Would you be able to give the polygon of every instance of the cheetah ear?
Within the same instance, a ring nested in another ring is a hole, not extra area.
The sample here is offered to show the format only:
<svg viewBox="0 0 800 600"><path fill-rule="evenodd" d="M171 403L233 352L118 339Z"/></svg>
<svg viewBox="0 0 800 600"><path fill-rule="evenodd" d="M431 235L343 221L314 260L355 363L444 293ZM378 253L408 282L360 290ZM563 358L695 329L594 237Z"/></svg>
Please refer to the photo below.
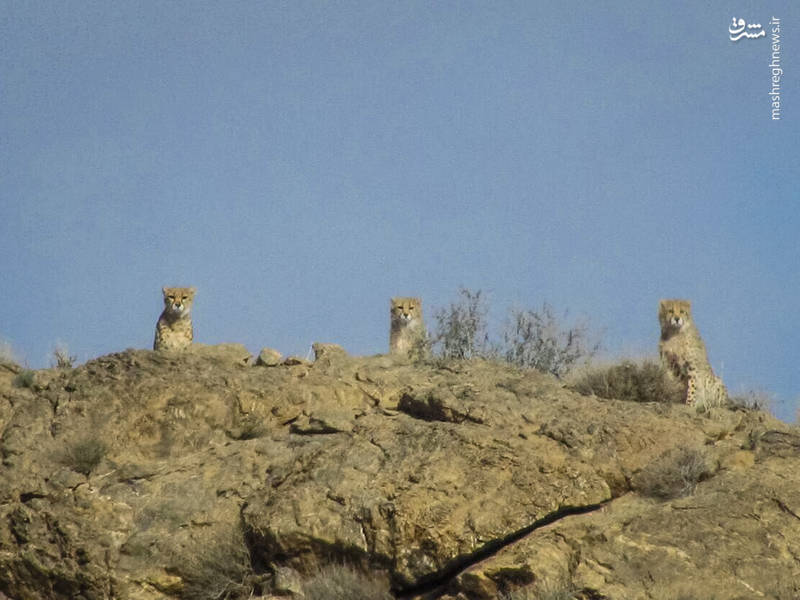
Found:
<svg viewBox="0 0 800 600"><path fill-rule="evenodd" d="M189 288L190 293L193 295L196 293L196 287L193 286Z"/></svg>
<svg viewBox="0 0 800 600"><path fill-rule="evenodd" d="M168 287L164 286L162 288L162 293L165 297L167 294L167 288Z"/></svg>

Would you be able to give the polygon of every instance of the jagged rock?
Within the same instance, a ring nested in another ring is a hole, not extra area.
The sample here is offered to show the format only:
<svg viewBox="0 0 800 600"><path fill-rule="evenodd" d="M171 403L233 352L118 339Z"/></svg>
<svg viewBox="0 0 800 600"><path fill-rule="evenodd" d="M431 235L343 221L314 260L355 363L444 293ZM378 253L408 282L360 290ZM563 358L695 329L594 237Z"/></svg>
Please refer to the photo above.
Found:
<svg viewBox="0 0 800 600"><path fill-rule="evenodd" d="M248 350L243 345L235 343L228 343L213 345L207 345L198 343L194 343L183 352L189 352L200 356L204 356L217 359L221 361L229 361L235 364L248 365L252 363L252 356Z"/></svg>
<svg viewBox="0 0 800 600"><path fill-rule="evenodd" d="M585 598L797 598L800 589L800 431L761 413L717 409L701 414L686 406L624 402L579 396L548 375L476 361L414 365L382 357L356 358L325 347L315 363L284 369L245 369L249 353L241 346L225 345L169 354L131 350L98 358L72 370L38 370L35 388L19 388L0 372L0 593L15 599L117 598L124 599L300 597L301 580L327 564L344 562L388 572L395 589L406 597L486 600L521 587L563 581ZM707 470L690 495L666 500L648 495L646 474L677 449L696 450Z"/></svg>
<svg viewBox="0 0 800 600"><path fill-rule="evenodd" d="M317 342L311 345L315 356L315 361L325 358L330 359L347 357L348 355L344 348L337 344Z"/></svg>
<svg viewBox="0 0 800 600"><path fill-rule="evenodd" d="M256 362L256 366L262 366L271 367L279 365L283 356L279 351L265 347L260 352Z"/></svg>
<svg viewBox="0 0 800 600"><path fill-rule="evenodd" d="M296 356L289 356L283 360L281 364L285 366L307 366L311 365L311 362L303 358Z"/></svg>

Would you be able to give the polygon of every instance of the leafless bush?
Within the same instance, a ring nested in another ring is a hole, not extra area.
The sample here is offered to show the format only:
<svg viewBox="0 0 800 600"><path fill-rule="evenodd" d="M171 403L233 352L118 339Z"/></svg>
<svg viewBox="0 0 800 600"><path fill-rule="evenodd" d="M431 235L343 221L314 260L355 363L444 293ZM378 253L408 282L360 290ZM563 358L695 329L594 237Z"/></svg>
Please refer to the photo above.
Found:
<svg viewBox="0 0 800 600"><path fill-rule="evenodd" d="M72 369L78 357L70 354L66 344L57 344L52 353L53 358L51 361L51 366L60 369Z"/></svg>
<svg viewBox="0 0 800 600"><path fill-rule="evenodd" d="M499 343L492 341L487 322L488 306L483 292L460 288L459 299L448 307L434 313L435 331L432 341L432 355L438 359L461 359L482 358L492 360L502 360L521 368L532 368L561 377L578 364L587 360L596 353L600 345L586 324L578 322L563 328L552 308L546 303L539 310L512 310Z"/></svg>
<svg viewBox="0 0 800 600"><path fill-rule="evenodd" d="M751 389L734 396L729 396L729 401L731 406L747 410L769 412L774 404L774 398L772 394L763 390Z"/></svg>
<svg viewBox="0 0 800 600"><path fill-rule="evenodd" d="M538 310L512 310L503 335L503 355L506 361L519 367L532 368L560 377L564 376L578 363L592 357L600 347L599 341L593 341L589 327L584 323L576 323L566 328L560 324L552 308L546 303Z"/></svg>
<svg viewBox="0 0 800 600"><path fill-rule="evenodd" d="M434 319L436 327L432 343L433 352L437 357L447 359L468 359L481 357L486 358L491 355L487 325L487 318L488 308L481 290L473 292L465 288L460 288L459 292L460 298L449 306L434 313Z"/></svg>
<svg viewBox="0 0 800 600"><path fill-rule="evenodd" d="M180 575L184 583L181 597L187 600L245 600L253 597L256 583L249 552L240 528L236 527L233 531L221 533L215 537L211 536L203 546L189 556L182 556L175 569Z"/></svg>
<svg viewBox="0 0 800 600"><path fill-rule="evenodd" d="M0 338L0 363L9 363L17 365L19 364L19 360L10 343Z"/></svg>

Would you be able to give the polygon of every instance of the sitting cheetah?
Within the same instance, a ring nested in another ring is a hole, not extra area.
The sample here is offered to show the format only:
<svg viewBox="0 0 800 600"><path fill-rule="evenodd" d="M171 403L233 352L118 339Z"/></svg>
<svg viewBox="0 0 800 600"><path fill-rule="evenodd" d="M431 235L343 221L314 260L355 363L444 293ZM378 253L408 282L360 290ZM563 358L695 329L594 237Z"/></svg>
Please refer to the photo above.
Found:
<svg viewBox="0 0 800 600"><path fill-rule="evenodd" d="M659 319L661 327L661 337L659 345L659 352L662 364L666 370L686 385L686 404L692 406L696 404L705 407L726 405L728 398L727 391L721 379L714 374L709 363L705 346L691 316L691 303L686 300L661 300L659 304Z"/></svg>
<svg viewBox="0 0 800 600"><path fill-rule="evenodd" d="M173 287L175 288L162 287L165 307L158 320L156 327L153 350L180 350L189 347L193 340L193 328L191 318L191 309L196 288Z"/></svg>
<svg viewBox="0 0 800 600"><path fill-rule="evenodd" d="M404 297L391 298L390 311L390 354L411 356L424 352L424 344L426 337L426 331L423 320L421 302L420 298Z"/></svg>

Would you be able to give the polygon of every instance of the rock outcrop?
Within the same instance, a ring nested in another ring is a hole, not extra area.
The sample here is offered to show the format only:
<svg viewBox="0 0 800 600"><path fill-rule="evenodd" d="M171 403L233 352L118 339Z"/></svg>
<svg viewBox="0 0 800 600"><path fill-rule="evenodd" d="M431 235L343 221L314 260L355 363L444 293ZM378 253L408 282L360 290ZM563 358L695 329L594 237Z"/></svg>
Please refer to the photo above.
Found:
<svg viewBox="0 0 800 600"><path fill-rule="evenodd" d="M386 573L397 598L493 599L526 587L562 580L580 599L800 598L800 431L759 412L717 409L701 414L682 405L625 402L578 395L550 376L480 361L417 364L386 356L354 359L333 344L316 346L317 361L293 360L268 368L257 366L243 346L225 345L172 354L132 350L99 358L73 370L41 370L23 382L18 368L0 367L0 595L17 600L52 598L122 599L301 597L301 581L327 564L346 562L364 570ZM654 494L653 479L678 450L702 464L682 495Z"/></svg>

